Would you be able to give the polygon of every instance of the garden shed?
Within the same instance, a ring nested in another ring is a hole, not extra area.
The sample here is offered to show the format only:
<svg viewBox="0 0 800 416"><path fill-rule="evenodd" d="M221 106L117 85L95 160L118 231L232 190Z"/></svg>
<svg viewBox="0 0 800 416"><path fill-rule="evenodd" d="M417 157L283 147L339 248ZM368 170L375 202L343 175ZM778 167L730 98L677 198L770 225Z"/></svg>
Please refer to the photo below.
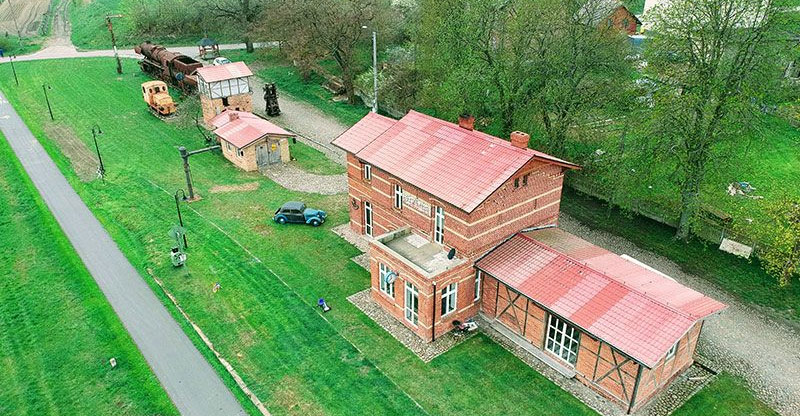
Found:
<svg viewBox="0 0 800 416"><path fill-rule="evenodd" d="M291 133L272 123L252 113L232 110L225 110L210 121L214 132L220 143L224 157L240 168L246 171L262 170L277 163L287 163L290 159L289 145L288 140L296 136Z"/></svg>

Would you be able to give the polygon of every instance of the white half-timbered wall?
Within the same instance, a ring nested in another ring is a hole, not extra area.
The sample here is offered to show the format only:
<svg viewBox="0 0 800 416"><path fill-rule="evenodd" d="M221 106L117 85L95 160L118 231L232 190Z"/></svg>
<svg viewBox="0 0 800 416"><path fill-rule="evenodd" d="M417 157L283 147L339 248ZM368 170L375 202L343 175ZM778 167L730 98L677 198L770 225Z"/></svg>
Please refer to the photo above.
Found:
<svg viewBox="0 0 800 416"><path fill-rule="evenodd" d="M249 81L250 77L245 77L208 83L203 80L201 76L198 81L198 86L200 93L213 99L223 98L241 94L247 94L251 92Z"/></svg>

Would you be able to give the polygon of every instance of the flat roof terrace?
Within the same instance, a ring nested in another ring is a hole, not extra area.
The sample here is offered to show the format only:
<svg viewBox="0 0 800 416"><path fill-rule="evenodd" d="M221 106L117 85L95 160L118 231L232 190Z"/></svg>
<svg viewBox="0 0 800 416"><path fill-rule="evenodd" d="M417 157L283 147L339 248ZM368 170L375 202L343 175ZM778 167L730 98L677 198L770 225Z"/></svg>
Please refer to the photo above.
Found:
<svg viewBox="0 0 800 416"><path fill-rule="evenodd" d="M408 227L404 227L395 231L385 234L376 238L376 242L382 245L402 259L425 272L430 277L463 263L464 259L456 257L452 259L447 259L448 251L444 246L430 241L424 236L414 233Z"/></svg>

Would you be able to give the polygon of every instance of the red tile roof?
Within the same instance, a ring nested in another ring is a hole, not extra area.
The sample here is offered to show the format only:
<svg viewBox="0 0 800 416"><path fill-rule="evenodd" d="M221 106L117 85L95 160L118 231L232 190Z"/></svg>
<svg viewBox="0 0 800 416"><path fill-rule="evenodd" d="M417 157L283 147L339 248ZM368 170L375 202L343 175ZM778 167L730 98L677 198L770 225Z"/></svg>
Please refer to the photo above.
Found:
<svg viewBox="0 0 800 416"><path fill-rule="evenodd" d="M680 338L698 321L725 308L724 304L701 294L647 268L609 252L561 230L552 228L533 232L517 234L478 261L476 266L556 314L566 319L590 334L599 338L648 367L653 368ZM601 257L605 266L602 272L586 263Z"/></svg>
<svg viewBox="0 0 800 416"><path fill-rule="evenodd" d="M254 114L247 112L243 112L231 110L225 110L209 122L215 128L214 133L221 138L238 148L244 148L259 139L265 136L294 136L293 134ZM231 113L239 117L231 122Z"/></svg>
<svg viewBox="0 0 800 416"><path fill-rule="evenodd" d="M208 66L198 69L197 74L202 77L203 80L210 83L219 81L247 77L254 75L244 62L233 62L228 64Z"/></svg>
<svg viewBox="0 0 800 416"><path fill-rule="evenodd" d="M398 121L376 114L370 113L335 140L333 144L363 160L467 212L471 212L529 161L535 159L568 167L578 167L571 163L531 149L524 149L513 146L507 141L478 131L464 129L453 123L447 122L415 111L411 111Z"/></svg>

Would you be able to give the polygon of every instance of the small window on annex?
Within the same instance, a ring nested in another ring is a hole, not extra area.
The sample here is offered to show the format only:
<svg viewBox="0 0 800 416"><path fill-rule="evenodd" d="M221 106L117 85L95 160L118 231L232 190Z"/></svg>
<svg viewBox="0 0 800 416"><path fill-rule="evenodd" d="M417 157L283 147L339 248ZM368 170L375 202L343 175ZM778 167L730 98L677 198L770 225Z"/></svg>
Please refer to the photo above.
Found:
<svg viewBox="0 0 800 416"><path fill-rule="evenodd" d="M576 328L565 321L551 314L549 317L547 335L545 347L557 357L571 365L575 365L579 346L579 333Z"/></svg>
<svg viewBox="0 0 800 416"><path fill-rule="evenodd" d="M451 283L442 291L441 304L441 315L442 317L456 310L457 306L457 283Z"/></svg>

